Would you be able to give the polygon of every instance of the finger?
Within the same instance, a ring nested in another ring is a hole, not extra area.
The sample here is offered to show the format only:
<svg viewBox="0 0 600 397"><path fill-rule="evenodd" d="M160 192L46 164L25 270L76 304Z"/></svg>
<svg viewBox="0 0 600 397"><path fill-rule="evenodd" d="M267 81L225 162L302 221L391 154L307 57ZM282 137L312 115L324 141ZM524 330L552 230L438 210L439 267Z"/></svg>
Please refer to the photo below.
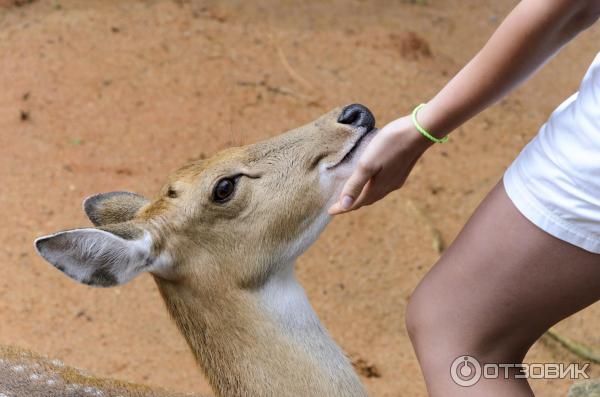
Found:
<svg viewBox="0 0 600 397"><path fill-rule="evenodd" d="M339 202L335 202L328 210L329 215L337 215L343 212L341 205Z"/></svg>
<svg viewBox="0 0 600 397"><path fill-rule="evenodd" d="M377 200L380 194L376 188L377 185L376 176L375 176L369 180L363 189L363 190L359 196L355 201L353 206L352 206L351 210L356 210L364 206L368 205Z"/></svg>
<svg viewBox="0 0 600 397"><path fill-rule="evenodd" d="M367 163L359 161L357 168L346 182L340 196L340 201L344 209L350 209L352 205L361 194L365 186L379 171L379 168ZM351 202L347 199L350 198Z"/></svg>
<svg viewBox="0 0 600 397"><path fill-rule="evenodd" d="M360 202L357 201L357 207L352 209L357 209L360 207L369 206L376 202L377 202L387 196L390 193L380 192L368 192L370 193L360 200Z"/></svg>
<svg viewBox="0 0 600 397"><path fill-rule="evenodd" d="M338 201L329 208L329 215L336 215L351 210L354 204L354 197L360 195L360 191L357 193L353 193L357 190L363 188L359 185L365 183L364 179L369 177L363 173L358 176L351 175L352 181L348 180L346 183ZM352 194L353 196L349 195Z"/></svg>
<svg viewBox="0 0 600 397"><path fill-rule="evenodd" d="M392 187L386 185L381 179L384 179L382 174L378 173L371 178L356 201L351 210L355 210L364 206L368 206L382 199L392 192L401 188L404 184L404 180L399 181L399 184Z"/></svg>
<svg viewBox="0 0 600 397"><path fill-rule="evenodd" d="M356 210L367 204L366 203L367 200L371 200L374 194L373 191L373 179L370 179L364 186L362 192L358 194L358 199L354 200L350 207L344 207L341 201L336 202L335 204L330 207L329 212L331 215L335 215Z"/></svg>
<svg viewBox="0 0 600 397"><path fill-rule="evenodd" d="M378 170L374 167L361 162L359 162L357 168L345 184L339 199L335 204L330 207L329 213L333 215L351 210L354 206L356 198L360 196L363 189L371 177L376 174Z"/></svg>
<svg viewBox="0 0 600 397"><path fill-rule="evenodd" d="M331 215L337 215L351 210L354 202L349 196L346 196L346 199L343 198L334 203L329 209L328 212ZM349 205L348 201L350 201Z"/></svg>
<svg viewBox="0 0 600 397"><path fill-rule="evenodd" d="M406 179L406 176L402 176L400 180L395 182L397 184L392 187L384 187L387 185L380 181L383 177L382 173L377 173L368 181L359 197L355 201L354 205L352 206L352 210L355 210L361 207L370 205L380 200L385 197L390 193L395 190L402 188ZM419 157L415 157L408 166L406 174L409 174L419 159Z"/></svg>

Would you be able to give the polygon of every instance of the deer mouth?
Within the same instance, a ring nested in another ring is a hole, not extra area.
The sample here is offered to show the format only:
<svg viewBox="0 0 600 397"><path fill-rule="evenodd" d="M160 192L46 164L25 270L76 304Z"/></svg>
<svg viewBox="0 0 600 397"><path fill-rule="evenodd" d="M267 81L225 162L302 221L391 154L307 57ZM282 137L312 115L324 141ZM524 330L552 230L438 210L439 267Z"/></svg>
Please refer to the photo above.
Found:
<svg viewBox="0 0 600 397"><path fill-rule="evenodd" d="M352 145L342 157L340 160L331 165L326 168L329 169L333 169L343 164L348 163L355 157L360 148L366 145L371 139L374 134L377 130L376 128L372 128L369 130L363 127L360 127L361 132L359 136L355 139Z"/></svg>

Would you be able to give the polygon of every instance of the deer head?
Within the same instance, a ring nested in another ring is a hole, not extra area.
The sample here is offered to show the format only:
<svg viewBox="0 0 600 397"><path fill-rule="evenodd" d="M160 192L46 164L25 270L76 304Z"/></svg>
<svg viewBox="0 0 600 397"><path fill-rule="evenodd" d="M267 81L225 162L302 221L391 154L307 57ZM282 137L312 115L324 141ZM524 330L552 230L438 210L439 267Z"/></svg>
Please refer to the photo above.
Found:
<svg viewBox="0 0 600 397"><path fill-rule="evenodd" d="M150 200L129 192L113 192L89 197L84 203L85 212L96 227L64 231L37 239L35 245L40 255L68 276L79 282L100 287L120 285L147 271L154 276L173 316L211 378L209 367L219 366L214 360L225 360L227 346L210 344L232 328L239 330L232 338L239 338L240 322L245 321L243 330L253 329L248 338L276 331L263 324L275 324L269 314L283 313L293 322L294 312L286 309L304 299L301 291L298 299L277 292L283 287L265 288L274 279L285 279L292 271L295 258L311 245L330 219L327 209L336 199L344 181L348 178L358 155L373 135L375 121L369 110L361 105L352 105L330 112L308 124L268 140L247 146L227 149L206 160L194 161L173 172L156 197ZM231 396L232 390L218 384L224 381L216 375L211 380L216 388ZM219 323L220 335L209 336L210 326ZM190 329L203 328L203 335L190 335ZM300 312L311 309L302 302ZM265 311L261 305L272 306Z"/></svg>
<svg viewBox="0 0 600 397"><path fill-rule="evenodd" d="M329 219L325 210L349 175L353 161L373 131L374 119L369 110L360 105L350 105L342 110L336 109L309 124L263 142L222 151L210 159L191 162L172 173L156 198L149 200L130 192L114 192L96 195L84 200L84 210L96 227L64 231L37 239L35 245L41 256L74 280L93 286L108 287L125 283L144 271L171 281L186 280L208 290L211 283L247 288L257 288L278 270L277 266L291 261L299 255L314 241Z"/></svg>

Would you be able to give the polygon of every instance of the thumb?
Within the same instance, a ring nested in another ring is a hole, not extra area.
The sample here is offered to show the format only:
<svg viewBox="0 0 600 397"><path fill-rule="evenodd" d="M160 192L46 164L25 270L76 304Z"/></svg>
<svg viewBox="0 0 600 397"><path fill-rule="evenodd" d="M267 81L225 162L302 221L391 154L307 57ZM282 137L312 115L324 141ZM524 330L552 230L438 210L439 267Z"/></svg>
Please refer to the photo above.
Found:
<svg viewBox="0 0 600 397"><path fill-rule="evenodd" d="M347 181L344 186L340 195L340 199L330 207L329 212L332 216L333 215L351 210L366 184L379 170L377 168L359 161L357 168Z"/></svg>

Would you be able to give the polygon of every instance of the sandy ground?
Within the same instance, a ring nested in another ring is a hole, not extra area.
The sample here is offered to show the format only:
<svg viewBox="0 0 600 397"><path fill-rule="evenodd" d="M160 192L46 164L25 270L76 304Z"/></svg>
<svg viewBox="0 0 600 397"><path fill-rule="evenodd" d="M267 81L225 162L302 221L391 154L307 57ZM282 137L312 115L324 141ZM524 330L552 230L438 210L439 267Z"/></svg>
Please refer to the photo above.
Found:
<svg viewBox="0 0 600 397"><path fill-rule="evenodd" d="M1 216L0 343L23 346L101 375L183 391L208 392L209 388L182 339L168 317L152 279L146 275L119 289L99 290L73 283L34 254L32 239L57 230L88 225L80 206L84 197L100 191L129 190L152 196L169 171L191 158L212 153L225 147L258 141L309 121L336 106L359 101L371 107L381 125L431 97L477 50L516 1L498 0L467 1L431 0L425 5L402 1L181 1L161 0L133 1L0 1L0 212ZM424 384L403 323L405 305L412 290L438 256L433 237L437 230L446 244L451 241L484 195L498 180L509 163L557 104L573 90L598 49L600 29L596 28L582 35L521 90L461 128L447 145L437 146L417 165L406 187L375 206L334 220L319 241L299 260L298 273L317 312L340 345L354 358L375 366L381 377L363 377L372 396L425 396ZM596 305L559 324L561 333L599 347L600 306ZM526 359L533 362L578 360L550 340L542 337ZM570 381L533 381L534 390L545 396L565 396Z"/></svg>

